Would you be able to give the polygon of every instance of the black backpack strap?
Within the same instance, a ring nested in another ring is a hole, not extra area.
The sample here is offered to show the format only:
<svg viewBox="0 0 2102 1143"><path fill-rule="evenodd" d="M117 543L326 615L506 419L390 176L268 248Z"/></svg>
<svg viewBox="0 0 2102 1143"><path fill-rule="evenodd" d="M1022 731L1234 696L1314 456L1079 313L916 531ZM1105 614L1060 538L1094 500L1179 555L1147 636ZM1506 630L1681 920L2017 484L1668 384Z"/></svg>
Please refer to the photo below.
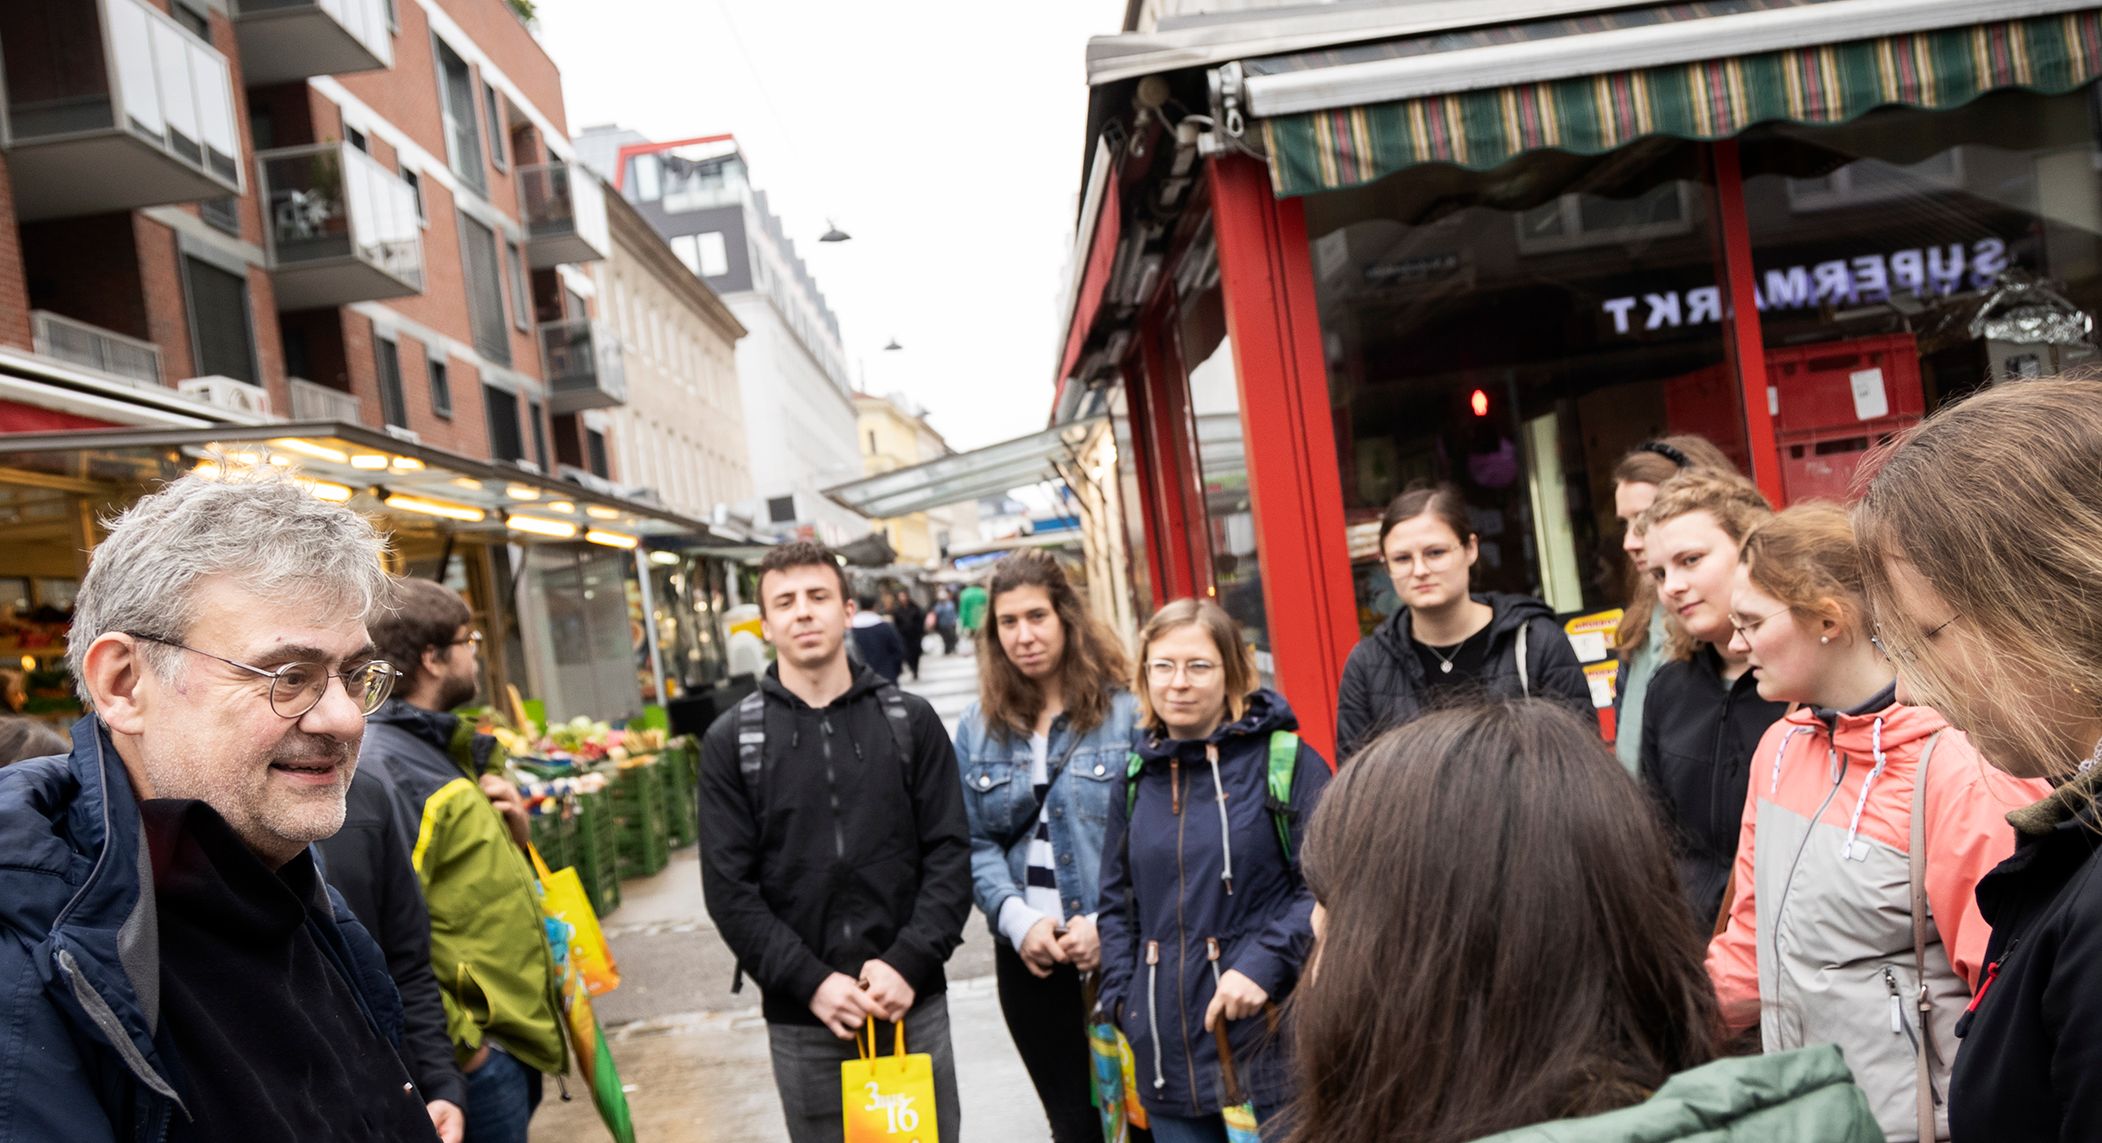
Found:
<svg viewBox="0 0 2102 1143"><path fill-rule="evenodd" d="M913 741L910 714L901 691L894 683L886 682L877 687L876 693L885 715L885 720L895 747L901 767L908 771L914 758Z"/></svg>
<svg viewBox="0 0 2102 1143"><path fill-rule="evenodd" d="M765 700L762 691L755 689L741 700L736 708L735 726L739 769L749 811L757 824L760 815L766 757ZM735 967L731 994L741 994L744 975L740 961Z"/></svg>

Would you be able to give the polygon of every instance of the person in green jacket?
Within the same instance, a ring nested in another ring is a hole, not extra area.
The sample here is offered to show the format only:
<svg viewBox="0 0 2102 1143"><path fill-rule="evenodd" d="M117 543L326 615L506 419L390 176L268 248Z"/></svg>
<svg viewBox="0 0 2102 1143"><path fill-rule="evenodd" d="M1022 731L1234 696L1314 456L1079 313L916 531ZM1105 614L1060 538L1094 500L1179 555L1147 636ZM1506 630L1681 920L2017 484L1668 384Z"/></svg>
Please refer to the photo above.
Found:
<svg viewBox="0 0 2102 1143"><path fill-rule="evenodd" d="M1884 1136L1837 1050L1828 1046L1747 1058L1715 1059L1721 1025L1702 961L1703 937L1680 902L1669 840L1641 790L1588 725L1566 711L1537 700L1483 704L1437 712L1376 738L1340 773L1308 828L1301 865L1315 898L1315 956L1294 1000L1295 1061L1301 1094L1287 1137L1291 1143L1413 1143L1722 1140L1764 1143L1874 1143Z"/></svg>
<svg viewBox="0 0 2102 1143"><path fill-rule="evenodd" d="M395 580L391 607L368 624L372 641L402 673L393 697L367 717L357 777L377 776L391 797L380 802L394 813L403 836L413 840L412 861L430 913L430 952L456 1061L467 1079L466 1143L526 1143L528 1123L541 1098L542 1074L564 1074L570 1060L560 1013L560 983L546 938L535 877L525 851L529 834L521 796L502 776L496 741L450 711L471 701L479 689L479 642L469 608L456 591L427 580Z"/></svg>
<svg viewBox="0 0 2102 1143"><path fill-rule="evenodd" d="M984 622L989 603L988 593L982 584L972 583L962 588L958 603L958 623L966 637L974 637Z"/></svg>

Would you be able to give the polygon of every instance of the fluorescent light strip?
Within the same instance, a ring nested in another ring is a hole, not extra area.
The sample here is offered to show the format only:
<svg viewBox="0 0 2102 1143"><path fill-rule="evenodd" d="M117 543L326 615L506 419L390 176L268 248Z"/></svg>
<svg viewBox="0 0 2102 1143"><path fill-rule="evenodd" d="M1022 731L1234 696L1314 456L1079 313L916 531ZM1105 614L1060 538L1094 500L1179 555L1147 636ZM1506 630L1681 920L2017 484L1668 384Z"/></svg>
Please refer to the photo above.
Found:
<svg viewBox="0 0 2102 1143"><path fill-rule="evenodd" d="M449 502L399 494L391 494L384 500L385 506L432 516L470 522L480 522L486 519L486 513L481 509Z"/></svg>
<svg viewBox="0 0 2102 1143"><path fill-rule="evenodd" d="M506 517L506 526L515 531L561 539L572 539L577 535L576 525L565 522L514 514Z"/></svg>
<svg viewBox="0 0 2102 1143"><path fill-rule="evenodd" d="M593 529L585 532L585 539L593 543L615 548L632 549L638 545L639 541L638 537L624 534Z"/></svg>

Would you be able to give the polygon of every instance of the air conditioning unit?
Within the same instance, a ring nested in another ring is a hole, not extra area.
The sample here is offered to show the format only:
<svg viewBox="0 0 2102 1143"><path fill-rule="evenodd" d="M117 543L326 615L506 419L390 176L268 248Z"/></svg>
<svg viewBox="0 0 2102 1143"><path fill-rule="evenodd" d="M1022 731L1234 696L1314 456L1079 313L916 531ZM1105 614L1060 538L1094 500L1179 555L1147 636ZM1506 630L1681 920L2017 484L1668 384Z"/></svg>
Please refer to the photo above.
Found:
<svg viewBox="0 0 2102 1143"><path fill-rule="evenodd" d="M242 414L266 418L271 416L270 402L267 390L258 385L221 375L189 378L178 382L178 390L182 395L219 408Z"/></svg>

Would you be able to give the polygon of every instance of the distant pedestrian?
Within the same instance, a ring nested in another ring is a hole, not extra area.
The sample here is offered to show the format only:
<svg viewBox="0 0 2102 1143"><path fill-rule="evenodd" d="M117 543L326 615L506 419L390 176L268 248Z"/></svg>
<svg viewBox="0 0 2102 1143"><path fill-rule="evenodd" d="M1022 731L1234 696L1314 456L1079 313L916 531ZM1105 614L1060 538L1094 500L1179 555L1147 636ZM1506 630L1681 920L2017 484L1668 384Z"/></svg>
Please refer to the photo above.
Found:
<svg viewBox="0 0 2102 1143"><path fill-rule="evenodd" d="M860 659L888 682L896 683L901 675L906 655L903 640L881 610L881 603L875 594L864 592L856 598L850 624L851 633Z"/></svg>
<svg viewBox="0 0 2102 1143"><path fill-rule="evenodd" d="M1141 736L1124 792L1110 798L1098 914L1104 968L1100 1002L1130 1040L1137 1061L1136 1082L1155 1139L1167 1143L1221 1140L1227 1099L1214 1029L1224 1027L1240 1084L1273 1132L1293 1093L1275 1014L1302 974L1310 948L1313 899L1299 873L1297 855L1315 806L1331 778L1327 763L1297 736L1298 721L1281 695L1259 687L1251 656L1236 622L1215 602L1185 598L1162 607L1141 632L1137 689ZM1386 1065L1406 1072L1408 1061L1397 1059Z"/></svg>
<svg viewBox="0 0 2102 1143"><path fill-rule="evenodd" d="M1391 501L1382 518L1379 545L1382 563L1402 605L1357 645L1344 666L1338 700L1337 755L1344 764L1355 750L1383 730L1407 722L1436 707L1489 698L1543 697L1595 719L1595 709L1581 665L1552 608L1536 598L1514 594L1470 592L1471 572L1480 555L1478 539L1461 492L1451 484L1408 490Z"/></svg>
<svg viewBox="0 0 2102 1143"><path fill-rule="evenodd" d="M1642 443L1621 458L1613 472L1615 514L1623 529L1622 545L1629 558L1627 601L1614 641L1619 660L1615 684L1615 753L1630 773L1639 774L1644 709L1649 684L1666 651L1673 619L1669 610L1658 606L1657 585L1645 562L1645 532L1635 524L1656 497L1658 486L1685 471L1708 471L1736 474L1736 468L1712 442L1695 434L1677 434Z"/></svg>
<svg viewBox="0 0 2102 1143"><path fill-rule="evenodd" d="M1105 824L1124 787L1138 704L1126 687L1128 665L1119 639L1092 616L1053 555L1027 549L1004 557L991 574L990 637L979 665L979 698L963 714L955 740L972 846L975 900L995 932L995 967L1003 1016L1042 1103L1056 1143L1099 1143L1102 1125L1091 1103L1092 1078L1082 977L1101 967L1096 915Z"/></svg>
<svg viewBox="0 0 2102 1143"><path fill-rule="evenodd" d="M805 541L776 545L760 562L759 596L766 634L778 653L755 692L716 720L704 737L700 781L702 881L709 915L741 969L760 985L777 1086L792 1143L837 1143L843 1134L840 1062L856 1058L855 1035L866 1019L905 1022L907 1051L932 1054L940 1141L958 1139L959 1116L943 964L959 943L970 905L970 848L950 740L933 708L866 668L854 671L845 657L849 612L844 575L826 546Z"/></svg>
<svg viewBox="0 0 2102 1143"><path fill-rule="evenodd" d="M2102 687L2102 544L2102 403L2091 379L2005 382L1940 410L1889 447L1854 514L1879 635L1899 673L1898 701L1929 704L1967 733L1986 762L2017 777L2046 779L2053 793L2007 816L2016 831L2015 853L1978 883L1977 904L1991 931L1978 993L1964 1019L1947 1101L1955 1140L2092 1140L2102 1116L2102 859Z"/></svg>
<svg viewBox="0 0 2102 1143"><path fill-rule="evenodd" d="M958 641L958 609L949 589L943 589L934 606L932 616L935 630L942 643L942 655L947 656L955 654Z"/></svg>
<svg viewBox="0 0 2102 1143"><path fill-rule="evenodd" d="M1757 1025L1769 1053L1823 1043L1839 1044L1892 1143L1947 1138L1945 1092L1956 1047L1953 1028L1982 976L1989 928L1978 911L1976 882L2014 849L2005 814L2050 793L2044 781L2019 781L1986 767L1969 740L1930 707L1896 703L1893 668L1872 642L1859 550L1844 508L1814 501L1789 508L1754 529L1744 543L1731 606L1736 650L1746 654L1762 698L1794 704L1794 712L1768 730L1753 758L1754 779L1744 809L1727 927L1711 942L1707 959L1731 1034Z"/></svg>
<svg viewBox="0 0 2102 1143"><path fill-rule="evenodd" d="M903 643L904 666L916 681L920 673L920 665L927 626L927 613L914 598L909 589L901 589L896 594L888 611L891 620Z"/></svg>
<svg viewBox="0 0 2102 1143"><path fill-rule="evenodd" d="M983 626L989 598L985 587L979 583L970 583L962 589L958 603L958 621L960 629L966 638L974 638Z"/></svg>
<svg viewBox="0 0 2102 1143"><path fill-rule="evenodd" d="M63 754L69 749L65 737L41 721L19 715L0 715L0 765L47 755Z"/></svg>
<svg viewBox="0 0 2102 1143"><path fill-rule="evenodd" d="M443 993L451 1051L466 1079L466 1143L525 1143L531 1118L542 1100L543 1074L564 1075L570 1059L560 1008L559 986L526 847L530 838L522 798L503 776L497 741L451 712L475 699L480 687L480 637L466 601L455 590L424 578L395 580L389 608L370 624L374 642L401 670L399 692L369 718L344 833L324 846L331 878L340 880L354 909L389 947L410 939L386 902L397 897L383 840L390 829L412 845L413 868L429 918L429 961Z"/></svg>
<svg viewBox="0 0 2102 1143"><path fill-rule="evenodd" d="M403 1014L379 948L321 877L310 846L340 829L366 714L388 695L395 672L374 654L366 624L387 591L380 538L357 513L316 499L278 468L261 464L212 481L190 474L135 502L93 550L69 633L68 662L90 714L74 723L70 753L0 767L0 1086L0 1139L13 1141L256 1140L430 1142L434 1115L397 1054Z"/></svg>
<svg viewBox="0 0 2102 1143"><path fill-rule="evenodd" d="M1594 726L1549 703L1501 702L1435 712L1375 740L1344 768L1305 832L1304 868L1317 900L1315 963L1294 1001L1296 1074L1301 1100L1288 1143L1578 1143L1757 1140L1761 1143L1870 1143L1883 1138L1837 1047L1717 1060L1715 999L1700 969L1701 929L1680 905L1669 840L1638 788L1601 743Z"/></svg>
<svg viewBox="0 0 2102 1143"><path fill-rule="evenodd" d="M1743 653L1733 649L1730 602L1742 540L1772 513L1767 501L1747 480L1722 473L1692 472L1669 479L1635 525L1645 530L1646 558L1661 601L1678 619L1666 661L1654 674L1645 703L1641 775L1673 829L1689 911L1703 931L1717 931L1732 871L1754 752L1767 729L1786 712L1786 704L1762 699Z"/></svg>

